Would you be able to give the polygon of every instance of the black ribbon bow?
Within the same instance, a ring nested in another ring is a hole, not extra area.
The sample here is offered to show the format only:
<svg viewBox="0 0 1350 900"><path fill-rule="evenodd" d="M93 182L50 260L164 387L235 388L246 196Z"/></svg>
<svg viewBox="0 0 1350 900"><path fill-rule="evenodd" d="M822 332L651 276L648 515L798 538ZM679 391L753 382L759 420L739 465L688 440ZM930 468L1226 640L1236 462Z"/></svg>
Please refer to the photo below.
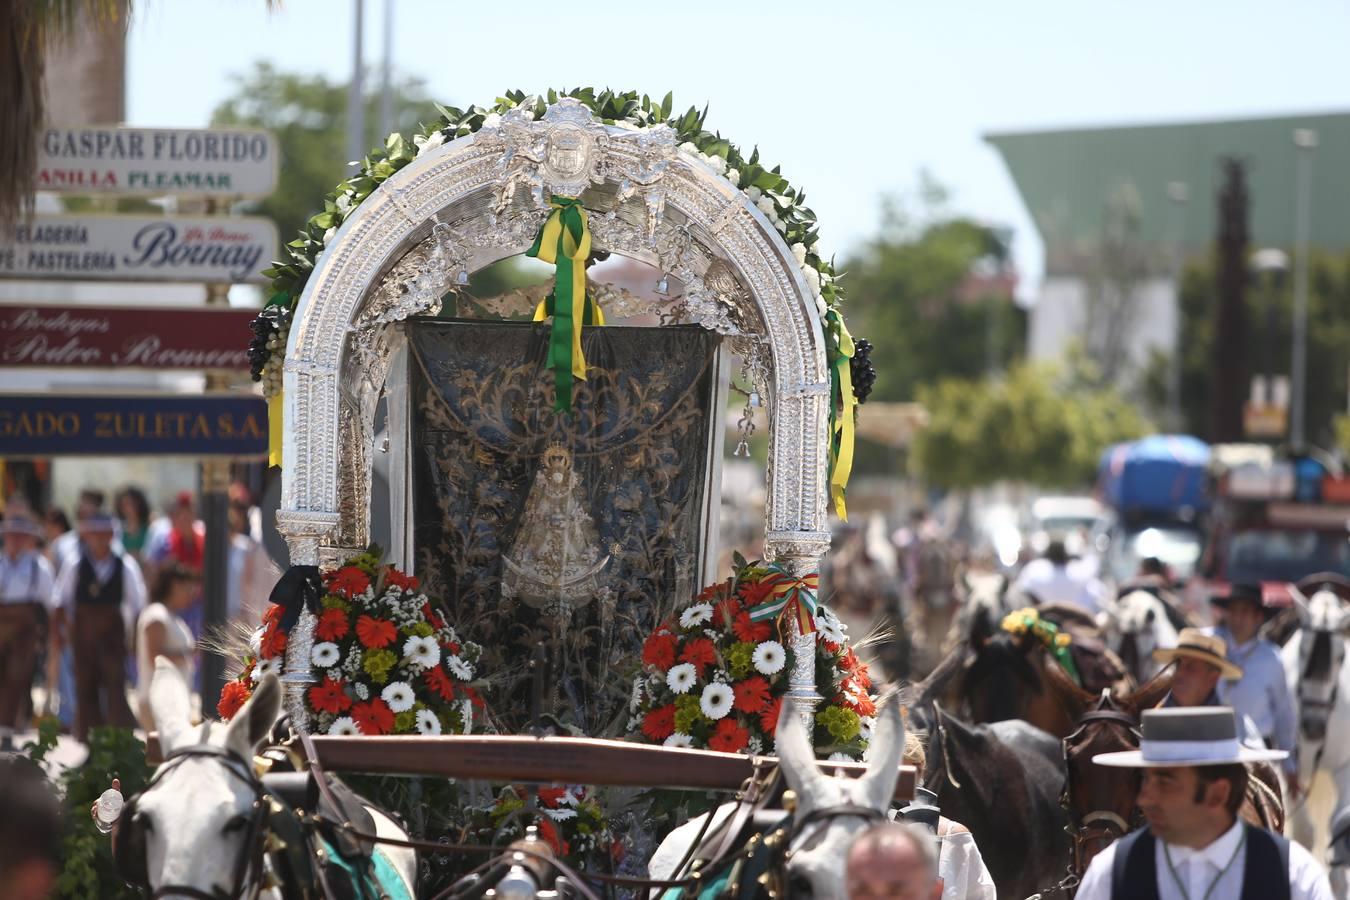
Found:
<svg viewBox="0 0 1350 900"><path fill-rule="evenodd" d="M278 627L283 631L288 633L297 620L303 608L307 608L317 615L323 592L318 565L293 565L285 572L274 587L269 598L271 603L283 607L284 611Z"/></svg>

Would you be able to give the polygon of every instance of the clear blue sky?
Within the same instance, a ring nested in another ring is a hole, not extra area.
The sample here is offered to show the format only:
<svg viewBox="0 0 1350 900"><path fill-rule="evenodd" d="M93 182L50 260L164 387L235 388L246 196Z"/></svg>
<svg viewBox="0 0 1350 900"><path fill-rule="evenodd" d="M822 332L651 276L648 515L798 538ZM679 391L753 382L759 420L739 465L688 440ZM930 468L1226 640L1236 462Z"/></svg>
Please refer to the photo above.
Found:
<svg viewBox="0 0 1350 900"><path fill-rule="evenodd" d="M434 97L456 105L487 102L510 87L537 93L550 86L596 85L660 95L673 89L677 107L710 104L708 125L743 146L755 145L807 194L821 221L824 246L842 254L876 231L882 194L913 191L918 170L926 168L952 190L952 209L1015 228L1015 251L1025 281L1035 283L1042 267L1040 242L1000 158L980 137L988 131L1350 110L1350 4L1328 0L1287 0L1283 4L1219 0L1145 0L1111 4L1066 0L951 2L703 2L454 2L450 0L393 0L395 69L427 80ZM323 74L341 82L350 76L353 0L289 0L269 14L264 0L160 0L139 4L129 43L129 122L149 126L201 126L234 87L230 77L264 58L281 69ZM366 64L378 67L383 49L384 0L366 0Z"/></svg>

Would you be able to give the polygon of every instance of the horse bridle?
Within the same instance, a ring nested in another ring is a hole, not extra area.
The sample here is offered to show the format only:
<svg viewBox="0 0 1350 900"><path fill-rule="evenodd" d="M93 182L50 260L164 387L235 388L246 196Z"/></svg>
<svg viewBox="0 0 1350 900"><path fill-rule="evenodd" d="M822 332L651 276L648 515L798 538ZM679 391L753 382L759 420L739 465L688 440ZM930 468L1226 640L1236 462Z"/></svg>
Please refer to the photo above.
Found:
<svg viewBox="0 0 1350 900"><path fill-rule="evenodd" d="M1069 823L1066 829L1072 840L1073 861L1071 871L1081 877L1086 867L1086 850L1091 844L1099 842L1098 852L1132 830L1130 823L1119 814L1110 810L1092 810L1080 817L1075 817L1072 800L1072 780L1066 773L1065 787L1061 799L1061 804L1068 816ZM1062 749L1067 770L1069 758L1069 741L1084 725L1096 721L1105 721L1127 726L1138 739L1140 735L1137 720L1128 714L1116 710L1102 709L1087 711L1077 719L1075 731L1062 741Z"/></svg>
<svg viewBox="0 0 1350 900"><path fill-rule="evenodd" d="M260 890L267 816L272 799L249 762L233 751L207 742L210 723L204 722L198 743L178 748L170 752L144 789L128 800L120 818L127 824L118 831L114 860L118 873L127 883L148 893L152 900L167 896L186 896L202 900L223 900L245 896L249 885L249 872L254 870L259 878L256 890ZM148 878L145 839L145 824L139 819L137 806L140 798L186 759L210 758L221 762L228 773L243 783L253 795L243 842L235 861L230 889L224 892L207 892L193 886L168 884L152 889Z"/></svg>

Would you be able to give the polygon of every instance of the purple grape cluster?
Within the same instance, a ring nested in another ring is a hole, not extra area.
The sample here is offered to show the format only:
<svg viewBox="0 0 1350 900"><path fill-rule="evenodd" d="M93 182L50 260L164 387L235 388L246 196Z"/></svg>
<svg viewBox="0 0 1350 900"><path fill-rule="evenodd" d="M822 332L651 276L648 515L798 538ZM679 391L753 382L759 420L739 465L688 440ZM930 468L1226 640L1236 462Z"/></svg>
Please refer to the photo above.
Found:
<svg viewBox="0 0 1350 900"><path fill-rule="evenodd" d="M876 373L870 357L873 346L867 339L857 339L854 344L854 354L850 361L851 377L854 394L859 404L864 403L872 391L876 378Z"/></svg>

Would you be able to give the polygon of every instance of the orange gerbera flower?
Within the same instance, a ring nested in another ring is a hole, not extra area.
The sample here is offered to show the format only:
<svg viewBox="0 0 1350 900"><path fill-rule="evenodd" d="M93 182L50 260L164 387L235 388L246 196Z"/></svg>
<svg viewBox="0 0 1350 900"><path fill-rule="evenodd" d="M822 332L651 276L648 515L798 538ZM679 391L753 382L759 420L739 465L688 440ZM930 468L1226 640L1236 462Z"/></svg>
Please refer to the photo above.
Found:
<svg viewBox="0 0 1350 900"><path fill-rule="evenodd" d="M323 641L338 641L348 633L350 627L347 613L339 608L327 609L320 615L316 625L316 636Z"/></svg>
<svg viewBox="0 0 1350 900"><path fill-rule="evenodd" d="M734 698L734 708L741 712L749 714L758 714L765 710L769 701L769 683L761 676L755 675L733 685Z"/></svg>
<svg viewBox="0 0 1350 900"><path fill-rule="evenodd" d="M352 701L343 690L344 684L342 680L328 677L320 684L310 689L309 694L310 705L317 711L335 714L349 709L352 705Z"/></svg>
<svg viewBox="0 0 1350 900"><path fill-rule="evenodd" d="M283 655L287 645L287 633L274 625L269 625L265 630L260 643L260 657L265 658L275 658Z"/></svg>
<svg viewBox="0 0 1350 900"><path fill-rule="evenodd" d="M347 566L325 576L327 587L330 592L350 598L363 593L370 585L370 577L362 570L355 566Z"/></svg>
<svg viewBox="0 0 1350 900"><path fill-rule="evenodd" d="M217 711L221 719L227 721L233 718L251 695L249 688L242 681L232 681L225 684L222 689Z"/></svg>
<svg viewBox="0 0 1350 900"><path fill-rule="evenodd" d="M395 721L394 714L384 700L377 697L367 702L354 705L351 710L351 715L363 735L380 735L390 733L393 729Z"/></svg>
<svg viewBox="0 0 1350 900"><path fill-rule="evenodd" d="M361 615L356 621L356 630L358 638L365 647L375 649L384 648L395 640L398 634L397 628L391 621L376 619L368 615Z"/></svg>
<svg viewBox="0 0 1350 900"><path fill-rule="evenodd" d="M719 721L713 733L708 740L708 749L724 752L738 752L747 746L750 735L748 729L740 726L734 717L729 716Z"/></svg>

